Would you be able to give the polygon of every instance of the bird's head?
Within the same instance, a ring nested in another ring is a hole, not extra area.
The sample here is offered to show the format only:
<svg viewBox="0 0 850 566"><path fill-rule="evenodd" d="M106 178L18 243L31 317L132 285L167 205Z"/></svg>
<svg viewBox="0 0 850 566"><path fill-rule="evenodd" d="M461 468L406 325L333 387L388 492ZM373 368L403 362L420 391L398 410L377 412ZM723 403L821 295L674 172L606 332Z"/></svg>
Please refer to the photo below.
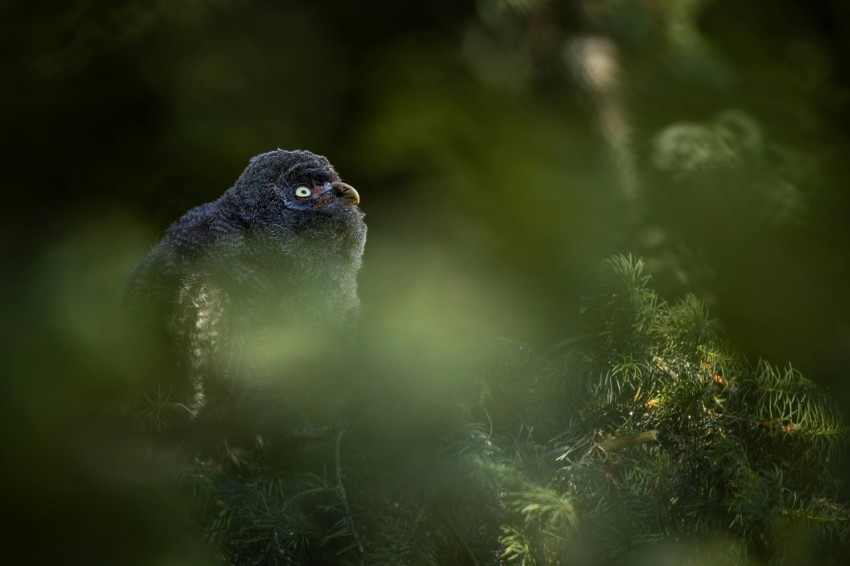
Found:
<svg viewBox="0 0 850 566"><path fill-rule="evenodd" d="M295 217L306 222L311 218L333 216L361 220L362 214L356 206L360 201L360 196L354 188L342 181L327 158L302 150L289 151L277 150L258 155L252 159L232 190L242 216L254 220L264 220L271 223L282 221L289 223Z"/></svg>

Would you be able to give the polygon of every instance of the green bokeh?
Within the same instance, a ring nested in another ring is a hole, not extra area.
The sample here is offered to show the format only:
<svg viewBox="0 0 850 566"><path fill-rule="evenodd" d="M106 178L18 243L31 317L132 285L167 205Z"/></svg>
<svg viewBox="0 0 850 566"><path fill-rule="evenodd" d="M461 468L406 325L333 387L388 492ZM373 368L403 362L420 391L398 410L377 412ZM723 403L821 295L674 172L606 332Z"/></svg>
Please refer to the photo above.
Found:
<svg viewBox="0 0 850 566"><path fill-rule="evenodd" d="M154 364L127 336L121 308L124 280L133 264L180 214L226 191L252 155L275 147L325 153L361 195L370 235L360 281L364 335L375 339L367 349L426 398L440 396L455 369L474 360L494 338L518 339L545 351L575 332L579 299L600 259L617 252L644 255L664 296L694 292L707 301L729 335L750 357L792 363L850 409L850 302L844 286L850 275L848 164L850 11L839 1L808 4L682 0L666 2L487 1L419 3L164 1L102 3L77 0L49 11L17 1L0 7L0 39L6 53L0 75L4 209L4 384L3 435L6 500L21 556L39 560L174 564L205 553L157 520L179 506L154 470L134 469L132 450L100 435L101 401L134 390ZM722 130L719 115L739 111L758 131L756 143L743 132ZM683 124L694 137L673 144L670 167L659 154L662 133Z"/></svg>

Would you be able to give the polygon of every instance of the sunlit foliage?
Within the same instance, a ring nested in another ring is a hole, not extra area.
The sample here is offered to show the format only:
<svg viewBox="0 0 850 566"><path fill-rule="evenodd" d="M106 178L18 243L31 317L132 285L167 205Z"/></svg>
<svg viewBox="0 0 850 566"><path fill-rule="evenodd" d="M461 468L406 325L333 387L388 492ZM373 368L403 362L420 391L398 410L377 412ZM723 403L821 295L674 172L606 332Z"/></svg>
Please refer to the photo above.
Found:
<svg viewBox="0 0 850 566"><path fill-rule="evenodd" d="M3 389L2 432L6 562L91 564L284 563L738 564L847 562L846 460L842 458L850 356L848 139L850 3L707 0L491 0L434 2L73 0L54 6L11 0L1 6L4 63L0 68L0 122L3 128ZM328 156L361 193L370 231L359 285L363 308L357 353L340 361L301 336L257 335L256 346L275 381L252 384L245 410L229 421L194 425L174 373L165 372L155 343L126 324L122 303L127 275L171 222L188 209L220 196L251 156L277 147L309 149Z"/></svg>

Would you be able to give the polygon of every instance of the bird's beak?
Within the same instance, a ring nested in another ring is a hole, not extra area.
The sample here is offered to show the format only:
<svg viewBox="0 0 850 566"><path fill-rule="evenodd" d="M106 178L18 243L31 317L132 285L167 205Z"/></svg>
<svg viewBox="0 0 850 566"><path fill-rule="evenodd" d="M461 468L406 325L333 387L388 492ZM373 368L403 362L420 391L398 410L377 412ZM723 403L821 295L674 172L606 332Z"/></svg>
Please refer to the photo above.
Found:
<svg viewBox="0 0 850 566"><path fill-rule="evenodd" d="M350 204L355 205L360 203L360 197L358 192L351 186L346 183L339 181L331 183L331 186L334 191L334 194L339 198L347 200Z"/></svg>

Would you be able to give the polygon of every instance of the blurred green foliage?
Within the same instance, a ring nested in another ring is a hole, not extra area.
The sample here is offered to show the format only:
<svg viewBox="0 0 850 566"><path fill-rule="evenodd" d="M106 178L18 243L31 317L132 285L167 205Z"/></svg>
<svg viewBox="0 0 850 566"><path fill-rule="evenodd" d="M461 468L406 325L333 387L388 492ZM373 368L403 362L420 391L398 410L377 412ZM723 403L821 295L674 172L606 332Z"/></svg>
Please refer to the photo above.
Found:
<svg viewBox="0 0 850 566"><path fill-rule="evenodd" d="M7 219L3 224L3 417L4 477L13 553L30 562L184 563L212 556L178 525L185 509L158 465L141 466L137 447L104 425L126 410L108 401L133 395L155 365L144 345L129 340L120 308L125 275L177 216L227 189L252 155L275 147L308 149L326 155L360 192L370 231L361 283L364 349L357 377L374 394L358 404L338 394L351 411L376 403L370 427L400 430L395 465L415 470L408 428L453 420L446 408L465 395L457 378L497 336L519 340L543 351L577 334L580 298L597 263L611 253L632 252L644 257L662 298L693 292L724 322L727 338L751 358L790 361L846 409L850 404L850 298L844 286L850 272L848 165L850 7L839 0L807 3L711 0L480 0L476 3L323 2L202 0L97 2L76 0L52 7L13 0L0 5L0 43L6 56L0 70L0 110ZM569 524L569 503L541 491L537 526ZM498 401L504 416L517 412L524 388L505 385ZM523 545L521 527L501 535L506 545ZM294 487L264 486L270 499ZM402 525L418 525L415 513Z"/></svg>

